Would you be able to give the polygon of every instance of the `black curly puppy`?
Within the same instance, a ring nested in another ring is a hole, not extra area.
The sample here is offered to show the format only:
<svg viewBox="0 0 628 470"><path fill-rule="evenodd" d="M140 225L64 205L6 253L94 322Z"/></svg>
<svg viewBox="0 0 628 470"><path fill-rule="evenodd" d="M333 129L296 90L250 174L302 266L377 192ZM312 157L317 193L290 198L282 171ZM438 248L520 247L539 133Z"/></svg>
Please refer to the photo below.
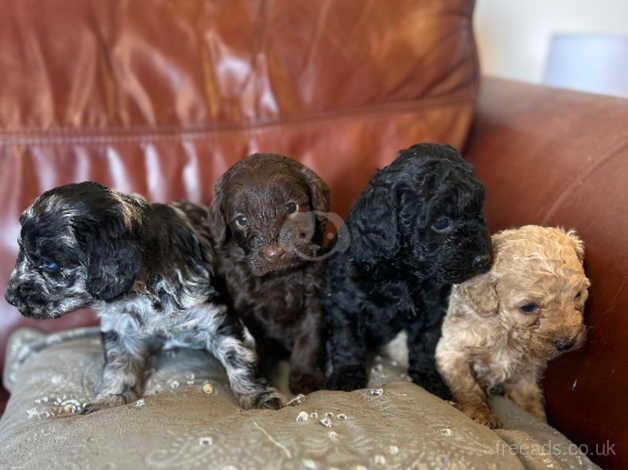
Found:
<svg viewBox="0 0 628 470"><path fill-rule="evenodd" d="M403 329L407 332L409 355L409 375L415 383L444 398L450 395L436 369L434 355L447 305L451 286L489 269L491 262L490 239L481 213L484 196L484 189L460 154L449 145L421 144L402 151L394 162L373 176L368 186L354 205L346 221L351 237L350 249L330 257L327 270L327 284L323 302L328 331L328 352L332 368L328 383L330 389L349 390L365 387L367 383L367 354L384 345Z"/></svg>

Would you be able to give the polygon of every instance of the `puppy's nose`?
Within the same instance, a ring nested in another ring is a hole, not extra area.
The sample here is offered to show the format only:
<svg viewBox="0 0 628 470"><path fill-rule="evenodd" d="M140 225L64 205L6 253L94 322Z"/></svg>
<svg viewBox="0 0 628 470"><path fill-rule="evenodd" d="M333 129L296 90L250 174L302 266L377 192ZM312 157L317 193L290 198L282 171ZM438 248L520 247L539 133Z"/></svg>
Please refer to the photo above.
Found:
<svg viewBox="0 0 628 470"><path fill-rule="evenodd" d="M7 287L5 294L5 300L12 305L17 306L16 304L21 300L23 300L34 292L32 288L29 283L18 283L16 284L12 284Z"/></svg>
<svg viewBox="0 0 628 470"><path fill-rule="evenodd" d="M12 286L8 286L5 292L5 300L10 304L15 306L15 305L17 301L16 291Z"/></svg>
<svg viewBox="0 0 628 470"><path fill-rule="evenodd" d="M555 347L559 352L563 352L568 350L572 348L575 344L576 340L575 338L563 338L565 339L561 339L554 342Z"/></svg>
<svg viewBox="0 0 628 470"><path fill-rule="evenodd" d="M267 246L263 248L263 255L266 260L270 262L275 262L286 252L282 247L275 245L270 245L272 246Z"/></svg>
<svg viewBox="0 0 628 470"><path fill-rule="evenodd" d="M483 255L479 255L474 258L472 262L475 269L486 269L490 267L491 261L491 256L487 254Z"/></svg>

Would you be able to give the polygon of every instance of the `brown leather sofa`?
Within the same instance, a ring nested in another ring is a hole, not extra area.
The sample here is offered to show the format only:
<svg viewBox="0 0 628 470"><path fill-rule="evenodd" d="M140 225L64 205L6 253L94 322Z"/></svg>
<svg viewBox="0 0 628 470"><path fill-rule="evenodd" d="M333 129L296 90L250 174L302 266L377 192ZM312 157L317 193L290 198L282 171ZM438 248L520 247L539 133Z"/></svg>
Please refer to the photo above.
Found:
<svg viewBox="0 0 628 470"><path fill-rule="evenodd" d="M628 308L628 100L574 92L495 79L483 79L477 110L467 148L467 154L487 188L485 211L491 230L529 223L565 226L577 229L586 244L586 267L592 286L585 316L589 331L588 342L584 349L555 360L547 371L545 383L549 421L576 442L586 444L592 459L606 468L626 468L628 464L628 407L625 399L628 388L628 325L625 318ZM611 451L602 447L615 444Z"/></svg>
<svg viewBox="0 0 628 470"><path fill-rule="evenodd" d="M286 153L317 170L331 186L334 210L344 215L374 169L388 163L399 149L419 141L446 142L464 149L487 188L486 216L492 230L528 223L559 225L577 229L587 244L587 268L593 284L586 318L591 332L585 349L556 361L548 372L546 387L550 422L576 442L588 444L591 458L607 467L628 467L628 432L623 428L628 412L623 400L628 384L628 321L622 318L628 303L628 101L485 78L480 83L471 23L473 1L401 0L394 2L308 2L251 0L170 2L115 2L0 0L0 138L0 284L4 285L14 262L19 214L41 190L72 181L94 179L124 191L139 191L152 200L189 199L208 203L213 181L233 162L256 150ZM54 331L96 321L92 313L82 311L55 321L35 322L24 319L0 299L0 360L10 331L23 324ZM606 440L616 455L594 455Z"/></svg>

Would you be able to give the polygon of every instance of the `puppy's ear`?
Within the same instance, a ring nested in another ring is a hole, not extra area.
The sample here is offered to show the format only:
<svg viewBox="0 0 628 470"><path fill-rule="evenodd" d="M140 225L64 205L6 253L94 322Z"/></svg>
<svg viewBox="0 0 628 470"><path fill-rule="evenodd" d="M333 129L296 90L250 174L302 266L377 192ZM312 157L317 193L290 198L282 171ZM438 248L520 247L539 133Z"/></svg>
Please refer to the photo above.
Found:
<svg viewBox="0 0 628 470"><path fill-rule="evenodd" d="M86 247L87 261L87 273L86 288L93 297L100 300L111 301L130 290L141 270L141 257L137 243L131 237L120 220L113 220L104 225L96 225L93 229L81 234Z"/></svg>
<svg viewBox="0 0 628 470"><path fill-rule="evenodd" d="M309 188L309 192L310 202L312 209L318 212L328 212L330 203L330 193L327 185L315 172L304 166L301 166L300 171L304 176ZM324 233L327 222L327 217L316 217L317 223L317 232L321 238Z"/></svg>
<svg viewBox="0 0 628 470"><path fill-rule="evenodd" d="M351 225L351 249L354 256L358 261L368 264L373 264L382 259L389 259L395 256L399 249L398 207L396 201L396 193L392 187L373 184L361 195L350 213Z"/></svg>
<svg viewBox="0 0 628 470"><path fill-rule="evenodd" d="M570 230L566 232L566 233L570 240L572 244L580 262L584 261L585 250L584 243L580 237L577 234L575 230Z"/></svg>
<svg viewBox="0 0 628 470"><path fill-rule="evenodd" d="M455 301L460 305L461 304L468 307L481 316L488 316L497 315L499 308L499 300L496 288L496 280L489 272L475 277L461 284L454 286L456 297Z"/></svg>
<svg viewBox="0 0 628 470"><path fill-rule="evenodd" d="M212 235L213 240L217 245L221 245L225 242L227 233L227 224L223 209L224 201L224 189L226 176L222 175L215 183L213 193L213 198L209 210L209 229Z"/></svg>
<svg viewBox="0 0 628 470"><path fill-rule="evenodd" d="M302 175L306 181L310 192L310 201L313 209L317 211L326 212L329 210L330 198L330 193L327 184L313 171L304 165L297 161L285 156L284 161L293 171Z"/></svg>
<svg viewBox="0 0 628 470"><path fill-rule="evenodd" d="M315 172L304 166L302 166L301 171L307 181L310 193L310 201L314 210L322 212L326 212L329 210L330 200L330 193L327 185Z"/></svg>

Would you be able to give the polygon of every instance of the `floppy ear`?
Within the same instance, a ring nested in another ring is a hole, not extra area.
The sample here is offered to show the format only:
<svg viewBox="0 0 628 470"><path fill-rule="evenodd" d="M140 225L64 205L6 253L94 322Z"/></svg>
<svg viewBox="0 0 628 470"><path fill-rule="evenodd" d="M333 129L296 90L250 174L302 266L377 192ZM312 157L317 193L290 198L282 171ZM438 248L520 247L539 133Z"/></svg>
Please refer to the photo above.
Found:
<svg viewBox="0 0 628 470"><path fill-rule="evenodd" d="M315 172L302 165L300 170L307 182L309 188L311 208L318 212L328 212L330 203L330 193L327 185ZM323 236L327 222L327 217L317 216L316 221L317 232L319 237Z"/></svg>
<svg viewBox="0 0 628 470"><path fill-rule="evenodd" d="M329 210L330 202L330 192L328 186L320 176L312 170L301 163L290 158L285 158L286 163L295 171L303 176L308 186L309 190L310 202L313 210L322 212L326 212Z"/></svg>
<svg viewBox="0 0 628 470"><path fill-rule="evenodd" d="M285 163L294 171L301 174L306 181L309 191L309 197L311 206L314 211L323 212L328 212L330 204L330 192L328 186L319 175L312 170L301 163L288 157L284 157ZM316 217L317 225L317 230L320 237L323 234L327 223L327 218L318 216Z"/></svg>
<svg viewBox="0 0 628 470"><path fill-rule="evenodd" d="M141 270L141 258L137 244L130 236L122 226L119 220L117 223L111 223L106 226L95 226L91 233L83 234L85 242L87 258L87 273L86 288L93 297L100 300L111 301L130 290Z"/></svg>
<svg viewBox="0 0 628 470"><path fill-rule="evenodd" d="M222 245L226 239L227 225L223 210L224 198L224 194L223 190L226 176L222 175L215 183L213 193L213 198L209 210L209 229L212 235L214 242L218 245Z"/></svg>
<svg viewBox="0 0 628 470"><path fill-rule="evenodd" d="M584 243L580 237L577 234L575 230L570 230L566 232L566 233L570 240L572 244L580 262L584 261L585 250Z"/></svg>
<svg viewBox="0 0 628 470"><path fill-rule="evenodd" d="M330 200L330 193L327 184L312 170L304 166L302 166L300 170L308 184L310 195L310 199L313 209L317 211L326 212L329 210Z"/></svg>
<svg viewBox="0 0 628 470"><path fill-rule="evenodd" d="M454 290L452 298L449 302L456 302L456 306L460 309L462 307L468 307L481 316L488 316L497 315L499 308L499 300L496 288L496 281L491 273L484 273L462 283L454 286Z"/></svg>
<svg viewBox="0 0 628 470"><path fill-rule="evenodd" d="M371 184L354 205L349 216L350 220L351 252L357 260L369 264L373 264L380 259L389 259L395 256L399 249L398 206L396 202L396 192L392 186Z"/></svg>

